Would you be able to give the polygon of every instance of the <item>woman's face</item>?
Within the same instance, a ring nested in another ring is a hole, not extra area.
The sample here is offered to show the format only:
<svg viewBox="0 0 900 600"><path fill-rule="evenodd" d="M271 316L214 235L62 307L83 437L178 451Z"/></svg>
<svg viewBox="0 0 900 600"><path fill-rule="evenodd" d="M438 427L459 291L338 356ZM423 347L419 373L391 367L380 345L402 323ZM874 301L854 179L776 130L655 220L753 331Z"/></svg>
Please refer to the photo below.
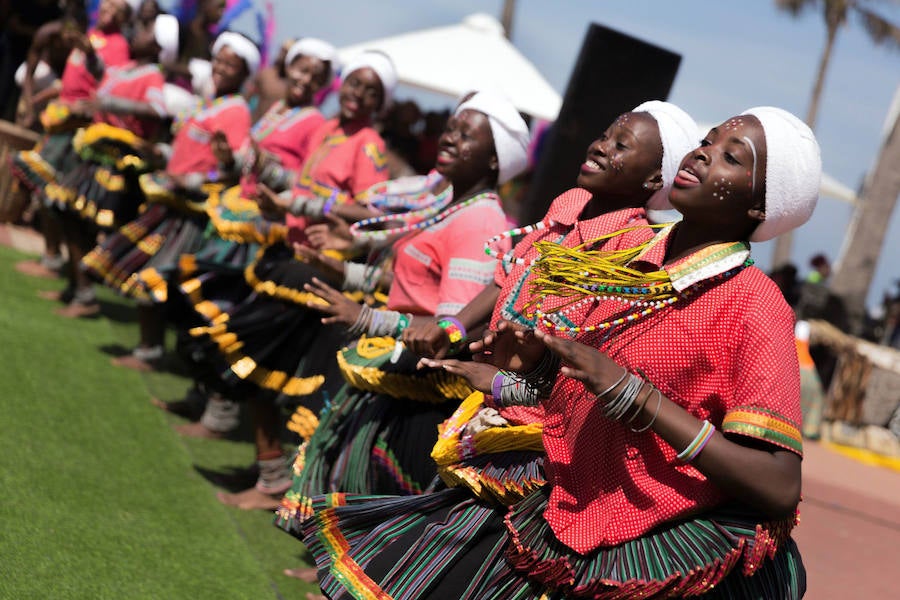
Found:
<svg viewBox="0 0 900 600"><path fill-rule="evenodd" d="M128 6L124 0L101 0L98 10L97 15L96 27L101 30L106 30L115 26L120 26L126 21L126 13Z"/></svg>
<svg viewBox="0 0 900 600"><path fill-rule="evenodd" d="M156 0L144 0L139 7L138 16L139 20L146 23L151 21L157 17L160 13L159 5Z"/></svg>
<svg viewBox="0 0 900 600"><path fill-rule="evenodd" d="M382 82L374 70L368 67L363 67L350 73L343 82L340 88L339 97L341 118L348 121L369 117L381 107L384 96L384 92Z"/></svg>
<svg viewBox="0 0 900 600"><path fill-rule="evenodd" d="M238 55L228 46L224 46L220 50L213 58L212 63L212 78L217 94L233 93L238 91L246 78L248 73L246 64L242 58Z"/></svg>
<svg viewBox="0 0 900 600"><path fill-rule="evenodd" d="M689 153L682 161L670 195L670 202L686 217L713 224L754 225L764 217L765 181L767 150L763 128L756 117L747 115L732 118L712 129L702 141L700 147Z"/></svg>
<svg viewBox="0 0 900 600"><path fill-rule="evenodd" d="M299 55L293 61L286 71L288 83L286 103L291 106L301 106L309 104L314 96L325 83L328 75L329 67L325 61L311 56Z"/></svg>
<svg viewBox="0 0 900 600"><path fill-rule="evenodd" d="M449 118L444 132L439 139L435 169L451 181L460 180L476 181L497 172L498 166L493 138L488 117L481 112L467 109Z"/></svg>
<svg viewBox="0 0 900 600"><path fill-rule="evenodd" d="M663 150L658 127L655 119L647 113L624 113L617 118L600 137L589 146L585 162L581 165L576 184L594 194L613 196L635 195L648 192L644 186L661 168Z"/></svg>

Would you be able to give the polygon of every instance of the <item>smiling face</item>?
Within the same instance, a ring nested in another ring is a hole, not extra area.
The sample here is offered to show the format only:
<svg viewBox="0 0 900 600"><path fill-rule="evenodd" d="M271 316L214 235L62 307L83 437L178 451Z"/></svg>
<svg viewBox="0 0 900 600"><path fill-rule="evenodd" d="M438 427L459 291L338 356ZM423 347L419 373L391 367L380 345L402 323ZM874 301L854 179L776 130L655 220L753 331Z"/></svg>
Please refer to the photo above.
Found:
<svg viewBox="0 0 900 600"><path fill-rule="evenodd" d="M648 196L661 186L661 165L663 151L658 126L654 118L646 113L624 113L617 118L600 137L589 146L585 162L581 165L576 184L594 194L603 197Z"/></svg>
<svg viewBox="0 0 900 600"><path fill-rule="evenodd" d="M767 150L764 130L756 117L747 115L733 118L710 130L698 148L688 154L682 161L669 200L686 218L716 226L731 227L747 231L747 237L765 216L765 181Z"/></svg>
<svg viewBox="0 0 900 600"><path fill-rule="evenodd" d="M236 93L240 88L249 73L246 64L242 58L238 55L228 46L223 46L212 60L212 78L216 91L217 96L229 93Z"/></svg>
<svg viewBox="0 0 900 600"><path fill-rule="evenodd" d="M486 178L496 178L498 162L489 120L487 116L480 112L467 109L451 117L448 121L444 132L439 139L438 152L435 169L452 182L465 180L471 182Z"/></svg>
<svg viewBox="0 0 900 600"><path fill-rule="evenodd" d="M367 66L355 70L348 75L341 85L339 94L340 110L341 119L345 121L352 121L367 118L381 108L384 96L384 91L382 83L375 71Z"/></svg>
<svg viewBox="0 0 900 600"><path fill-rule="evenodd" d="M288 84L286 102L290 106L301 106L309 104L316 93L326 82L329 70L328 64L320 59L299 54L287 68L287 80Z"/></svg>

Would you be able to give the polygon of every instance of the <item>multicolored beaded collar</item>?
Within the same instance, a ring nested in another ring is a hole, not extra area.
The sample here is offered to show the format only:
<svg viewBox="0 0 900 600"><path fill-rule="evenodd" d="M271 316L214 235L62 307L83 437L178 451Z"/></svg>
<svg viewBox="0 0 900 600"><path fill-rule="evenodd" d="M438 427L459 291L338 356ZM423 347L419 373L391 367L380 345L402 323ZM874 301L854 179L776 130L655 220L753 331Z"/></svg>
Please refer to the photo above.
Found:
<svg viewBox="0 0 900 600"><path fill-rule="evenodd" d="M570 249L551 242L540 242L536 244L542 254L533 267L538 276L532 284L532 296L536 298L533 318L548 327L558 331L575 333L604 330L636 321L692 295L717 282L734 276L744 268L753 264L747 244L742 242L719 244L703 249L670 267L647 273L632 268L627 265L665 237L668 232L667 228L645 244L631 249L609 252L584 250L586 246L595 244L596 240ZM604 322L587 326L574 325L566 316L592 303L598 304L607 301L616 301L640 309ZM549 313L543 311L544 301L551 296L572 299L566 306Z"/></svg>

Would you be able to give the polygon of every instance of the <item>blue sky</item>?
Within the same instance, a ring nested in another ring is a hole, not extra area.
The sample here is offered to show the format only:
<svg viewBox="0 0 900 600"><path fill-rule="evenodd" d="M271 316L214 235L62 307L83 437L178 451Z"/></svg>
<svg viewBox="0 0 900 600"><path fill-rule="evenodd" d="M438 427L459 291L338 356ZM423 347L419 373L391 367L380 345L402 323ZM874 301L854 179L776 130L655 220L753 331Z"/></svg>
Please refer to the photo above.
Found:
<svg viewBox="0 0 900 600"><path fill-rule="evenodd" d="M774 1L698 0L662 1L518 0L512 41L560 93L564 91L588 24L594 21L681 54L682 62L669 100L679 104L700 122L716 123L744 109L761 104L776 105L805 117L817 63L826 36L821 16L813 10L796 19L776 9ZM816 131L822 148L825 171L855 190L872 164L880 144L885 115L900 83L900 52L873 46L858 23L852 20L839 34L828 73ZM276 40L292 36L315 35L342 46L423 28L454 24L475 11L500 16L503 0L417 0L339 1L274 0L277 19ZM813 217L795 236L794 261L805 273L810 256L820 251L837 260L852 211L848 206L827 198L821 200ZM900 266L884 257L900 256L900 211L895 212L869 298L870 306L900 277ZM872 6L900 25L900 3L872 2ZM769 268L771 243L755 245L754 253L761 268ZM416 91L400 89L397 95L415 97Z"/></svg>

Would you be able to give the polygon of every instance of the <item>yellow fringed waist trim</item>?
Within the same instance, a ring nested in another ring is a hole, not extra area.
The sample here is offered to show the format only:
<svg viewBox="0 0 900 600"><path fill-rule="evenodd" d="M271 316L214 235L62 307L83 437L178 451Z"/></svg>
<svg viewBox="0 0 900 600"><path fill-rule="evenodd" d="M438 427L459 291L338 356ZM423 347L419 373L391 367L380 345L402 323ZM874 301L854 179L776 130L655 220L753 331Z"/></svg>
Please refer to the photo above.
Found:
<svg viewBox="0 0 900 600"><path fill-rule="evenodd" d="M450 487L465 486L480 498L490 501L498 501L507 506L518 501L545 483L543 480L517 482L512 480L501 481L487 476L474 467L462 464L463 459L507 452L544 452L542 437L542 425L538 423L516 426L492 427L469 436L463 434L466 425L484 406L482 393L476 391L466 398L450 418L439 426L439 437L432 450L431 457L436 462L441 479Z"/></svg>
<svg viewBox="0 0 900 600"><path fill-rule="evenodd" d="M466 398L473 390L463 378L441 371L435 371L420 375L406 375L398 373L388 373L374 366L359 365L353 364L346 359L345 352L352 351L349 347L337 352L337 361L342 374L347 383L357 389L386 394L399 399L407 399L431 403L439 403ZM361 358L375 359L393 351L396 341L391 337L373 338L362 337L356 348L357 353Z"/></svg>

